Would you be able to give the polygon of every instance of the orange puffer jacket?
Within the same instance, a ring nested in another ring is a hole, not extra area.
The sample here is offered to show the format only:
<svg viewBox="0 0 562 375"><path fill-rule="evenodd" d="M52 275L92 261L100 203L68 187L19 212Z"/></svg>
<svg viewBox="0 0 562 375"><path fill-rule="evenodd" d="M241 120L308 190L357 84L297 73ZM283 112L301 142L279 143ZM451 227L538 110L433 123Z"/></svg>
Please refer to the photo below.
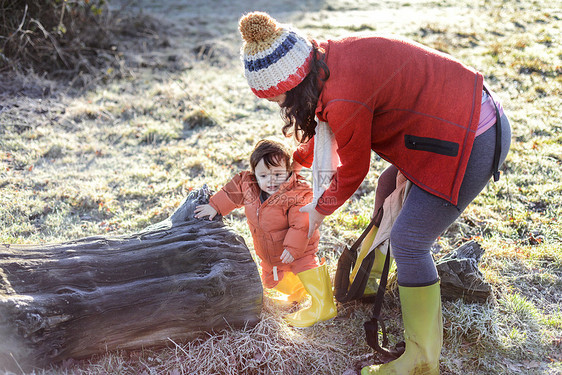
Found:
<svg viewBox="0 0 562 375"><path fill-rule="evenodd" d="M282 185L277 192L270 196L262 203L260 199L260 189L254 176L249 170L238 174L218 192L211 197L210 204L222 217L235 209L244 206L247 220L252 235L255 252L261 260L262 278L265 287L272 288L282 279L284 271L290 271L296 274L318 266L317 254L319 239L319 231L315 230L313 237L308 240L308 233L309 223L308 214L300 212L300 208L311 202L312 198L312 190L309 184L302 177L295 173ZM280 257L284 249L288 250L295 260L291 263L287 264L282 263ZM275 280L273 267L277 267L277 280Z"/></svg>

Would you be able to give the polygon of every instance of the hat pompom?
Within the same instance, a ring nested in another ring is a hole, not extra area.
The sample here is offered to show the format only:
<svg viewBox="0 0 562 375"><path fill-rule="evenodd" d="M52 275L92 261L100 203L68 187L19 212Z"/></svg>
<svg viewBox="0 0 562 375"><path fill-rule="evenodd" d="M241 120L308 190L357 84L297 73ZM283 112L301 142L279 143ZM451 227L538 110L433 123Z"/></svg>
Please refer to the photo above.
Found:
<svg viewBox="0 0 562 375"><path fill-rule="evenodd" d="M239 29L243 39L243 45L241 49L241 55L244 65L244 73L251 89L258 97L265 98L274 97L290 90L302 82L310 70L310 63L313 50L311 43L290 26L279 23L266 13L257 11L244 15L239 22Z"/></svg>
<svg viewBox="0 0 562 375"><path fill-rule="evenodd" d="M244 40L248 43L258 43L272 37L278 30L278 25L276 21L266 13L260 12L253 12L241 17L239 24L239 29Z"/></svg>

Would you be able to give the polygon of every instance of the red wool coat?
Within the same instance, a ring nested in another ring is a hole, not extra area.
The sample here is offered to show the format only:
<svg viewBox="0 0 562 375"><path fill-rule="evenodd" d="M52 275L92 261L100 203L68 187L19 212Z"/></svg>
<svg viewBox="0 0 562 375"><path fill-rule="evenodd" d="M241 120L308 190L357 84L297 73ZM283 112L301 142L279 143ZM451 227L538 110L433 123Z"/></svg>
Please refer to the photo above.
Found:
<svg viewBox="0 0 562 375"><path fill-rule="evenodd" d="M315 113L319 119L328 123L336 138L341 163L328 190L324 193L316 208L319 213L330 215L355 192L369 171L371 150L395 166L411 181L421 188L452 203L456 204L478 125L483 85L482 75L447 55L411 41L390 37L352 37L339 40L331 40L319 45L326 50L325 59L330 71L329 79L324 82ZM313 155L312 142L300 146L294 154L294 159L302 165L310 167Z"/></svg>
<svg viewBox="0 0 562 375"><path fill-rule="evenodd" d="M210 198L210 204L222 217L235 209L244 206L246 218L251 232L256 253L261 260L262 272L262 280L265 287L272 288L279 282L274 280L273 267L277 267L278 280L282 279L284 271L290 271L296 274L306 270L318 267L317 253L319 240L319 230L315 231L311 239L308 239L309 222L307 213L301 213L299 209L312 201L312 191L310 185L301 177L295 173L272 195L262 203L259 198L260 190L254 175L246 171L238 174L219 191ZM295 259L292 263L286 264L281 262L280 257L284 249L288 250Z"/></svg>

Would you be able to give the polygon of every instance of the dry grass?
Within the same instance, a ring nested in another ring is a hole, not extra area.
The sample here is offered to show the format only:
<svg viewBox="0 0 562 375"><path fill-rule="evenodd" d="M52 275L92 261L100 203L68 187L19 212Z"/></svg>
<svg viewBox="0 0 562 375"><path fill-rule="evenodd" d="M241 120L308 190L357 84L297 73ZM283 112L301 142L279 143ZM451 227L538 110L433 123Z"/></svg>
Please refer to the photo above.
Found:
<svg viewBox="0 0 562 375"><path fill-rule="evenodd" d="M276 106L252 97L239 67L236 22L240 14L249 10L241 1L225 2L224 7L206 3L186 4L170 0L160 3L138 0L129 4L154 15L162 14L176 22L167 29L168 43L128 51L125 77L98 83L80 91L69 91L65 85L36 75L20 76L18 90L3 91L0 115L0 243L56 242L98 234L121 234L135 232L170 215L190 189L206 184L217 189L238 171L247 168L247 155L261 137L279 137L281 121ZM445 336L441 367L442 374L561 374L562 314L560 310L562 280L561 203L562 147L560 114L562 47L560 40L562 21L550 1L525 2L487 1L391 2L333 0L255 5L286 21L291 21L316 38L333 37L356 31L395 32L448 52L485 73L487 81L500 96L513 124L512 150L507 159L503 179L489 186L437 243L444 254L469 238L476 238L486 250L480 266L495 295L487 304L467 304L460 301L443 302ZM170 342L170 347L111 353L77 361L68 361L51 369L35 370L35 374L294 374L313 373L340 374L373 360L363 338L362 324L368 318L370 305L339 306L339 318L309 330L294 330L281 321L282 312L267 302L258 326L207 334L192 342ZM374 185L385 163L373 155L371 172L354 197L329 218L322 230L321 250L333 275L340 245L353 241L371 213ZM386 308L392 342L401 339L400 316L397 295L389 293ZM236 212L225 220L251 244L250 236L241 212ZM212 10L216 24L207 19Z"/></svg>

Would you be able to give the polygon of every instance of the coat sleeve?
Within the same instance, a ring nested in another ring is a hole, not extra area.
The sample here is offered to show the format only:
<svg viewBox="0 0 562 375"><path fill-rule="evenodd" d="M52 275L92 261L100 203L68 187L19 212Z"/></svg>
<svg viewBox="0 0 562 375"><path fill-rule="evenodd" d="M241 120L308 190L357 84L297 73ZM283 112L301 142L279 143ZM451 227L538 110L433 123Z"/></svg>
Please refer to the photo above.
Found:
<svg viewBox="0 0 562 375"><path fill-rule="evenodd" d="M299 211L302 207L311 202L312 198L312 193L307 185L307 187L301 189L308 190L297 196L295 200L295 204L291 205L288 211L289 228L286 235L283 243L284 249L287 249L295 259L302 257L307 249L308 243L309 243L308 234L309 223L308 214Z"/></svg>
<svg viewBox="0 0 562 375"><path fill-rule="evenodd" d="M218 214L225 216L233 210L244 206L245 196L250 190L250 185L251 181L249 177L249 172L241 172L210 198L209 204L216 210Z"/></svg>
<svg viewBox="0 0 562 375"><path fill-rule="evenodd" d="M372 111L361 103L337 102L326 108L326 119L336 138L340 160L340 164L329 187L319 200L315 210L324 215L330 215L348 199L352 196L367 175L370 166L371 146Z"/></svg>
<svg viewBox="0 0 562 375"><path fill-rule="evenodd" d="M293 154L293 160L305 167L310 168L312 165L314 154L314 136L306 143L301 143L297 148Z"/></svg>

